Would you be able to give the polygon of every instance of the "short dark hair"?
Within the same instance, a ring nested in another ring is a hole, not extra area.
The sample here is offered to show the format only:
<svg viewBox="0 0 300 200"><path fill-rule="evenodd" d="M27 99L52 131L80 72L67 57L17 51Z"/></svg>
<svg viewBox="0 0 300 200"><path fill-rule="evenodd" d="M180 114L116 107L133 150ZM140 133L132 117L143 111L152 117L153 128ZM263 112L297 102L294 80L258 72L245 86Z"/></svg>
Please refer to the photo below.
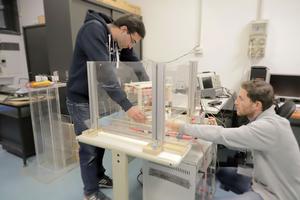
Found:
<svg viewBox="0 0 300 200"><path fill-rule="evenodd" d="M141 18L142 17L136 16L138 15L128 14L130 15L125 15L119 18L113 22L114 25L118 27L125 26L127 27L129 33L131 34L136 32L137 33L143 38L144 38L146 33L144 24Z"/></svg>
<svg viewBox="0 0 300 200"><path fill-rule="evenodd" d="M262 112L272 106L274 99L274 95L273 88L270 84L265 82L266 81L258 80L249 80L251 81L246 81L242 83L242 88L246 90L248 94L247 95L251 100L253 102L260 101L262 104Z"/></svg>

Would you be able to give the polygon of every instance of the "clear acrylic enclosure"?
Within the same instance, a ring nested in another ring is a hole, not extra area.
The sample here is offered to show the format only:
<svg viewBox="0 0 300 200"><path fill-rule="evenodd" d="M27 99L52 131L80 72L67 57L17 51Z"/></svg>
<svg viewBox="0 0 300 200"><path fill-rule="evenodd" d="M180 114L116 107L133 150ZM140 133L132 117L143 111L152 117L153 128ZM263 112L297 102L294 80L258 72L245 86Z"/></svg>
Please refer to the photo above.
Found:
<svg viewBox="0 0 300 200"><path fill-rule="evenodd" d="M197 63L195 62L179 65L150 62L88 62L88 72L91 116L91 128L96 129L100 129L106 132L124 135L135 138L142 138L145 140L152 140L153 143L160 145L166 140L175 140L180 143L181 139L176 139L176 133L170 131L165 128L165 121L179 118L189 121L191 116L194 114L197 101L196 83ZM124 112L132 105L136 108L145 116L145 121L136 121L127 114L131 111ZM192 138L186 137L182 139L185 142Z"/></svg>
<svg viewBox="0 0 300 200"><path fill-rule="evenodd" d="M30 88L29 91L31 115L35 146L36 156L36 161L30 167L29 174L33 175L37 178L46 182L50 181L74 167L78 161L78 147L72 123L68 116L61 115L60 109L59 90L60 87L65 87L65 84L55 84L55 85L43 88Z"/></svg>
<svg viewBox="0 0 300 200"><path fill-rule="evenodd" d="M168 168L166 173L162 172L164 178L172 171L182 175L192 177L188 180L194 183L187 192L192 196L198 195L197 198L207 194L202 192L203 188L207 189L207 193L211 193L210 184L207 177L211 175L207 173L209 166L206 162L213 163L215 155L210 147L211 143L197 140L188 135L180 135L176 132L170 130L165 126L168 120L174 120L178 119L190 123L199 123L194 121L197 116L200 116L200 90L197 75L198 62L190 62L182 64L174 63L160 63L144 61L142 62L88 62L89 100L91 114L90 125L90 129L85 132L76 138L81 142L100 147L111 149L113 156L113 166L116 166L115 172L119 170L121 154L124 154L144 159L151 162L144 163L143 172L147 178L144 186L150 185L150 187L145 187L149 193L149 199L153 199L153 190L149 190L155 184L160 186L164 192L166 191L157 178L149 174L151 170L147 166L156 166L158 170L164 168ZM131 115L132 107L143 115L145 120L139 120ZM203 168L204 175L198 173ZM170 189L169 184L165 188ZM214 177L212 175L211 184Z"/></svg>

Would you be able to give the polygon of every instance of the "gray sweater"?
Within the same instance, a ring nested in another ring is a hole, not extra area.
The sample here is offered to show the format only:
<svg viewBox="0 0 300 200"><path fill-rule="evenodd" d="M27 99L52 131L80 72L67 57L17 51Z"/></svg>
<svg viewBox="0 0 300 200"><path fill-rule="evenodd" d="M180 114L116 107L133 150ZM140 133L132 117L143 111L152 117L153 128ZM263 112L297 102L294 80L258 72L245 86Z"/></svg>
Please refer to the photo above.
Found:
<svg viewBox="0 0 300 200"><path fill-rule="evenodd" d="M242 149L251 149L253 153L253 159L254 165L252 186L253 190L262 196L264 200L271 200L275 199L284 200L300 200L300 154L298 145L292 131L288 120L275 114L274 108L270 106L270 108L261 113L255 120L246 125L236 128L224 128L219 126L199 125L190 125L186 124L180 128L180 132L195 136L205 140L224 145L230 147Z"/></svg>

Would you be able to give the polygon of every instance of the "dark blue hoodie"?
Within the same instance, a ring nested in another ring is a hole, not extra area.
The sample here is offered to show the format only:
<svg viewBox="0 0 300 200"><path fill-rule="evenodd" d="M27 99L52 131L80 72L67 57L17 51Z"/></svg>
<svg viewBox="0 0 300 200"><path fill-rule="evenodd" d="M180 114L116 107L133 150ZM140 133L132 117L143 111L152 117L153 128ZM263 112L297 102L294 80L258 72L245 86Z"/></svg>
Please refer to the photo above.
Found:
<svg viewBox="0 0 300 200"><path fill-rule="evenodd" d="M87 61L114 61L116 56L114 52L109 58L109 34L111 34L106 24L112 23L114 21L104 14L89 10L87 13L84 24L80 29L77 35L73 58L69 73L69 80L67 86L67 96L71 101L79 103L88 103L89 101L88 87L87 74ZM115 101L126 111L132 106L132 105L127 98L125 93L121 89L119 86L112 91L107 92L110 97ZM120 53L120 60L123 61L140 61L134 54L133 49L123 49ZM143 75L140 81L145 81L149 79L144 70L145 69L140 69L139 73ZM114 42L112 42L113 45L118 45Z"/></svg>

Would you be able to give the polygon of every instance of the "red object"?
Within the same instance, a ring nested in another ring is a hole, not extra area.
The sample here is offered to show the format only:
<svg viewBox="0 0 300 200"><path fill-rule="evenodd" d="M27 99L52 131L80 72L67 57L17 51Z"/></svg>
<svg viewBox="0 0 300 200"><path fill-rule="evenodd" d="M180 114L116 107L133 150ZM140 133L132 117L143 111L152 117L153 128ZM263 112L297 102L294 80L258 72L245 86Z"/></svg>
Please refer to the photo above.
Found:
<svg viewBox="0 0 300 200"><path fill-rule="evenodd" d="M168 136L175 137L176 137L178 133L173 131L168 131L166 135ZM193 137L188 135L184 135L183 134L182 139L187 140L192 140L193 138Z"/></svg>

